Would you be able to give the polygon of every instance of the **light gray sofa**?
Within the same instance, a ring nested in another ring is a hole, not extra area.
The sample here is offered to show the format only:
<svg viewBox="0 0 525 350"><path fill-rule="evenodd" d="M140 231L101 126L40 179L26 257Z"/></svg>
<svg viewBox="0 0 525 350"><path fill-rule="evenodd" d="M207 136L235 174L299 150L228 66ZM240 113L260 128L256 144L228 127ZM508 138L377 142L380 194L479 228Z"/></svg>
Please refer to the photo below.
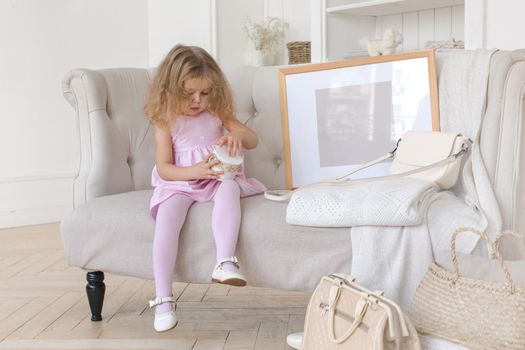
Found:
<svg viewBox="0 0 525 350"><path fill-rule="evenodd" d="M74 69L63 80L63 94L75 110L80 142L80 164L74 184L74 212L62 222L61 229L68 264L88 270L88 295L94 320L99 320L103 297L103 271L152 279L152 246L154 222L148 215L149 201L151 195L150 176L154 161L153 128L145 118L142 110L148 84L152 76L152 70L129 68L100 70ZM351 261L350 229L330 229L292 226L285 223L286 204L269 201L259 195L242 199L243 216L237 251L242 270L251 285L291 290L312 291L322 276L335 271L349 273ZM491 66L487 110L482 129L482 152L494 183L503 213L504 227L525 231L525 182L519 180L525 172L525 150L523 142L524 89L525 83L525 51L495 53ZM259 133L259 146L246 155L246 175L258 178L269 188L283 188L284 184L278 79L278 67L238 67L225 70L235 93L239 118ZM215 249L210 223L212 203L196 203L191 208L182 232L174 280L208 284L215 261ZM450 53L440 51L440 59L445 61Z"/></svg>

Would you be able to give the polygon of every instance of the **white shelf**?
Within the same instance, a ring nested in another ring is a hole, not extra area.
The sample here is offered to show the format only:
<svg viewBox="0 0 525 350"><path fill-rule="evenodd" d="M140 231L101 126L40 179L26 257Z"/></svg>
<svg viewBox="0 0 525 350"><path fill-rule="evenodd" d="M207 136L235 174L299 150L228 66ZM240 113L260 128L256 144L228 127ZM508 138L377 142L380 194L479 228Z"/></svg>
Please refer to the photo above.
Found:
<svg viewBox="0 0 525 350"><path fill-rule="evenodd" d="M339 6L327 7L326 11L327 14L345 14L371 16L380 16L427 9L459 5L463 5L465 0L366 0L364 1Z"/></svg>

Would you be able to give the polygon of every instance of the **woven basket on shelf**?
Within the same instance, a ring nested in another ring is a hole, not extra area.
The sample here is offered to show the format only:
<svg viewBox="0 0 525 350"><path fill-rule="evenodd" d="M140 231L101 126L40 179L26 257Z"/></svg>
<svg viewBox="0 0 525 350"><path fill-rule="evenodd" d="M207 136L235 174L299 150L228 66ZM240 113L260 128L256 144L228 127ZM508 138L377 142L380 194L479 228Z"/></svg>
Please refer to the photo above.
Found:
<svg viewBox="0 0 525 350"><path fill-rule="evenodd" d="M290 42L286 45L288 49L289 59L289 64L310 63L311 59L311 55L310 42L308 41L293 41L295 42Z"/></svg>

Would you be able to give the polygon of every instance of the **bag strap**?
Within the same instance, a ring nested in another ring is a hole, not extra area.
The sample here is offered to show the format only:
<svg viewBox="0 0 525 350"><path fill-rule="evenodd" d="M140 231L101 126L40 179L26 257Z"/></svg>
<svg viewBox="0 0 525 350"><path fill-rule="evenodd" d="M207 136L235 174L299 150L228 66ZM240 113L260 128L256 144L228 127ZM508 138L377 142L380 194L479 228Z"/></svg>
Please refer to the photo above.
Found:
<svg viewBox="0 0 525 350"><path fill-rule="evenodd" d="M291 196L295 190L267 190L265 191L264 192L264 196L265 198L273 201L284 202L290 199Z"/></svg>
<svg viewBox="0 0 525 350"><path fill-rule="evenodd" d="M404 315L400 307L394 302L387 298L383 296L382 292L373 292L363 287L355 282L355 278L351 276L346 275L337 273L334 273L328 276L335 279L340 281L347 286L367 295L370 296L383 303L383 307L387 310L388 318L389 335L392 339L396 337L396 325L399 325L401 328L401 333L403 337L409 336L409 331L407 326L405 322ZM397 318L400 322L395 322L394 313L397 314Z"/></svg>
<svg viewBox="0 0 525 350"><path fill-rule="evenodd" d="M491 258L496 260L497 256L496 252L500 253L500 247L501 239L505 236L511 236L515 237L520 240L524 245L525 243L525 236L515 231L509 230L504 230L497 236L494 242L493 253L492 251Z"/></svg>
<svg viewBox="0 0 525 350"><path fill-rule="evenodd" d="M499 251L495 249L493 244L485 233L475 228L471 227L460 227L454 231L451 237L451 258L454 270L454 274L451 282L454 284L458 281L459 277L459 266L457 258L456 245L456 240L458 235L465 232L471 232L476 234L487 243L493 254L498 261L500 266L504 272L507 283L507 287L509 290L509 294L513 294L515 290L515 286L510 273L503 260Z"/></svg>
<svg viewBox="0 0 525 350"><path fill-rule="evenodd" d="M329 333L328 331L329 340L334 343L339 344L343 342L351 336L358 328L361 324L369 305L369 301L362 297L357 301L354 312L354 320L352 324L346 331L343 335L336 339L334 323L337 304L341 293L342 284L332 286L330 289L328 304L330 312L329 319Z"/></svg>
<svg viewBox="0 0 525 350"><path fill-rule="evenodd" d="M466 153L469 147L464 143L463 143L461 148L458 152L451 154L446 158L428 165L422 166L415 169L400 173L389 175L370 178L372 179L397 178L425 171L435 167L447 164L452 162L465 153ZM402 139L399 139L394 150L376 159L364 164L348 173L342 176L337 177L336 180L341 180L359 171L369 167L390 158L393 158ZM456 139L462 134L457 134Z"/></svg>
<svg viewBox="0 0 525 350"><path fill-rule="evenodd" d="M341 180L355 173L379 163L391 158L393 158L397 149L397 145L394 150L383 155L356 168L344 175L338 177L334 180ZM401 138L398 142L398 145L401 140Z"/></svg>
<svg viewBox="0 0 525 350"><path fill-rule="evenodd" d="M268 190L264 192L264 198L275 201L287 201L295 191L303 189L332 185L347 185L350 183L355 183L377 181L389 179L398 178L426 171L435 167L454 162L459 157L468 151L469 146L467 146L464 142L460 151L450 155L444 159L431 164L401 173L381 176L372 177L361 179L352 179L344 180L349 176L357 172L394 157L396 151L402 139L399 139L394 150L385 154L354 169L348 173L336 178L322 181L308 185L292 190ZM456 136L462 136L460 133Z"/></svg>

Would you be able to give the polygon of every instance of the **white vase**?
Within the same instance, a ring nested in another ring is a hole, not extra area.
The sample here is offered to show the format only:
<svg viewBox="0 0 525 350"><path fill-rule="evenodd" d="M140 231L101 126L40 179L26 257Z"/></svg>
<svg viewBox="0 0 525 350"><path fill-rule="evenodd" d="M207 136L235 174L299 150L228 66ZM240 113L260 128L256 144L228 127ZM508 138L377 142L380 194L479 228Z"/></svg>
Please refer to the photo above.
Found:
<svg viewBox="0 0 525 350"><path fill-rule="evenodd" d="M254 53L253 58L253 62L254 66L264 66L266 63L266 56L264 51L262 50L255 50Z"/></svg>

